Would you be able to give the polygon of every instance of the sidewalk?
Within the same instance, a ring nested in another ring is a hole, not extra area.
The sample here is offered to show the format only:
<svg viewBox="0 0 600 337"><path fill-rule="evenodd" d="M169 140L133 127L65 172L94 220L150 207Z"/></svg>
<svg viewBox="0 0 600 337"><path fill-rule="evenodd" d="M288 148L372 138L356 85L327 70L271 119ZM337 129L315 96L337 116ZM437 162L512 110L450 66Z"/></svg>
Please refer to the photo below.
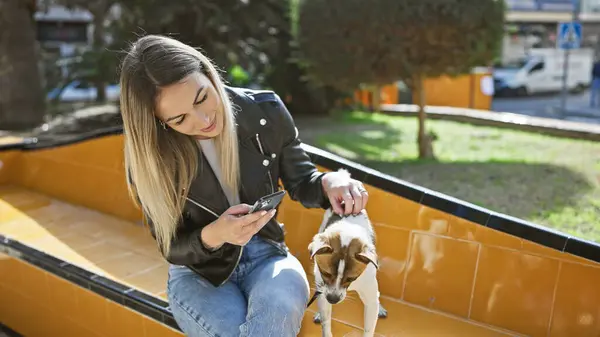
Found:
<svg viewBox="0 0 600 337"><path fill-rule="evenodd" d="M551 117L550 115L542 117L531 116L513 113L499 112L461 108L436 106L427 106L425 109L429 118L463 122L478 125L510 128L556 136L596 141L600 141L600 116L597 117L598 123L591 123L580 120L568 120L564 118ZM390 114L410 116L417 116L418 112L418 106L411 104L386 104L381 106L381 111ZM574 114L568 118L578 118ZM596 120L595 113L591 117Z"/></svg>

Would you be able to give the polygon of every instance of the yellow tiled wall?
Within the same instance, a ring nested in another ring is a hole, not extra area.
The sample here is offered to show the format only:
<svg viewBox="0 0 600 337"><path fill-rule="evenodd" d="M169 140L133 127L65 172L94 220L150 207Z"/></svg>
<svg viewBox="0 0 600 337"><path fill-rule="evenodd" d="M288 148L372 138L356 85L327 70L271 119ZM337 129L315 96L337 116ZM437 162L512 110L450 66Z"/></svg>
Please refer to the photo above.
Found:
<svg viewBox="0 0 600 337"><path fill-rule="evenodd" d="M124 336L133 337L180 337L184 335L154 320L126 308L121 305L22 261L3 254L0 254L0 307L0 322L8 326L19 328L19 333L29 337L63 337L67 336L106 337L120 337Z"/></svg>
<svg viewBox="0 0 600 337"><path fill-rule="evenodd" d="M3 170L0 170L0 183L8 182L26 187L74 204L88 207L132 221L137 221L141 220L141 214L129 197L126 186L123 157L123 137L119 135L113 135L65 146L26 152L0 152L0 160L6 161L8 168L5 174L11 178L3 177Z"/></svg>
<svg viewBox="0 0 600 337"><path fill-rule="evenodd" d="M531 242L495 231L400 197L368 185L370 196L368 207L378 238L377 247L381 262L379 277L382 295L405 301L416 305L533 336L600 336L600 264L546 248ZM123 136L109 136L69 146L30 152L1 152L0 184L18 184L63 200L95 209L132 221L140 220L139 212L127 196L122 158ZM286 197L278 219L285 224L288 245L310 274L312 268L307 252L309 242L321 223L322 210L308 210ZM28 293L6 288L10 281L0 276L0 298L13 300L1 302L3 316L10 320L26 319L27 312L10 311L4 303L23 301L55 318L64 313L44 306L46 301L32 300L38 295L46 299L67 290L32 290ZM106 332L111 323L123 319L135 329L154 323L144 318L134 318L127 310L106 302L104 311L97 313L97 328ZM71 312L75 315L91 302L105 300L82 289L73 296L57 301L62 307L78 309ZM35 268L22 267L23 273L30 273L27 279L45 280L46 287L60 287L61 281ZM15 264L14 260L3 257L0 268ZM90 329L76 324L68 324L64 328ZM80 321L74 316L69 319L76 323Z"/></svg>
<svg viewBox="0 0 600 337"><path fill-rule="evenodd" d="M16 151L5 151L0 153L0 184L6 184L10 182L15 176L14 172L16 167L17 166L15 162L20 156L22 152Z"/></svg>
<svg viewBox="0 0 600 337"><path fill-rule="evenodd" d="M378 240L377 249L381 261L379 273L380 289L383 295L406 301L424 307L532 336L600 336L600 274L600 264L544 247L482 226L391 194L373 187L368 187L370 197L367 209L373 221ZM286 199L280 217L288 232L287 240L291 250L298 256L309 273L312 265L305 253L313 233L318 229L323 212L319 210L305 210L301 206Z"/></svg>

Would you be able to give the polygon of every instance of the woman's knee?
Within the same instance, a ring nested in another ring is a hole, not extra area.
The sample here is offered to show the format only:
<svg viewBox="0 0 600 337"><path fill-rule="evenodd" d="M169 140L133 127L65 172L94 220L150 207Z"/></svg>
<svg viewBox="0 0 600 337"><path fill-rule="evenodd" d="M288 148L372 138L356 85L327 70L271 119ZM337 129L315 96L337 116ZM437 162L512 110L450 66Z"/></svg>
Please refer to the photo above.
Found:
<svg viewBox="0 0 600 337"><path fill-rule="evenodd" d="M244 297L234 285L228 284L216 288L206 283L199 275L190 274L169 280L167 294L171 312L175 320L187 337L226 337L239 335L239 326L244 322L246 313L246 303Z"/></svg>
<svg viewBox="0 0 600 337"><path fill-rule="evenodd" d="M250 311L259 312L258 316L268 317L273 325L284 331L292 331L297 333L299 329L306 309L306 305L308 301L308 290L301 282L297 282L297 286L292 290L289 288L272 288L271 290L261 294L261 298L255 298L255 303L251 303Z"/></svg>

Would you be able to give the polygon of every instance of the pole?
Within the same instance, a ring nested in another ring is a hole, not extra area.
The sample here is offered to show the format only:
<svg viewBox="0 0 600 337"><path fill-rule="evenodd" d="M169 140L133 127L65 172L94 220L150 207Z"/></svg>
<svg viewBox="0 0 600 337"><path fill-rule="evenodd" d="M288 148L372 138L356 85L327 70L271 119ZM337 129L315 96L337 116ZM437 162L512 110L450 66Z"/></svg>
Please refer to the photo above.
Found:
<svg viewBox="0 0 600 337"><path fill-rule="evenodd" d="M569 65L570 48L565 48L564 52L563 67L562 85L561 102L561 109L560 109L562 116L566 116L566 104L568 93L568 74L569 70L568 63ZM579 7L580 0L573 0L572 22L574 23L579 21L580 5Z"/></svg>

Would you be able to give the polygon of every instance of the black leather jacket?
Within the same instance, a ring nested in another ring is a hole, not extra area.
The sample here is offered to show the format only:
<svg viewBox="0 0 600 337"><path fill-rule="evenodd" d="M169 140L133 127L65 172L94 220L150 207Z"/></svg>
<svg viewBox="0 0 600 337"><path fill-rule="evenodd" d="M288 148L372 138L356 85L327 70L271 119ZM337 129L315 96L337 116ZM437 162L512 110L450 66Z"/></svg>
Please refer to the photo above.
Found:
<svg viewBox="0 0 600 337"><path fill-rule="evenodd" d="M238 130L239 152L241 171L240 199L242 203L253 204L257 199L280 189L279 179L292 200L298 201L307 208L329 208L329 201L322 188L321 179L324 173L318 171L306 153L301 147L297 129L291 116L281 99L273 92L227 87L227 91L238 111L236 119ZM205 278L215 286L224 284L236 268L242 253L243 247L226 243L215 251L208 250L201 242L200 235L202 228L217 219L230 205L209 165L201 165L198 174L190 188L188 198L184 206L183 215L166 260L172 264L185 265ZM273 216L270 222L261 229L258 234L279 249L285 255L288 250L284 242L284 229ZM152 222L147 219L152 234L155 238ZM205 159L199 151L201 160Z"/></svg>

